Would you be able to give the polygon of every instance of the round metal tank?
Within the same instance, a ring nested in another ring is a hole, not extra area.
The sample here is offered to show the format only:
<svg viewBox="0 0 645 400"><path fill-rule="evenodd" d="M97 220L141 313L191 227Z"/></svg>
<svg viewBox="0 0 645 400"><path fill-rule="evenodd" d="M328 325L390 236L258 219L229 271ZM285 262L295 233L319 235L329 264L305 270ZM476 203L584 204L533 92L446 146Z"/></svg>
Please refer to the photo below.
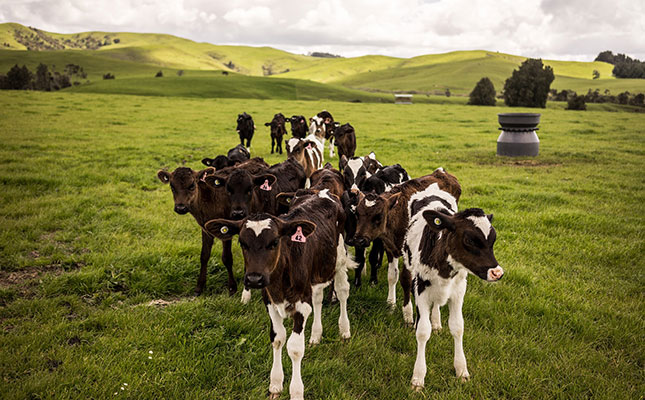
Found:
<svg viewBox="0 0 645 400"><path fill-rule="evenodd" d="M502 131L497 140L497 156L537 156L539 153L539 139L536 133L540 118L540 114L528 113L507 113L503 114L498 114L498 120L501 126L500 130Z"/></svg>

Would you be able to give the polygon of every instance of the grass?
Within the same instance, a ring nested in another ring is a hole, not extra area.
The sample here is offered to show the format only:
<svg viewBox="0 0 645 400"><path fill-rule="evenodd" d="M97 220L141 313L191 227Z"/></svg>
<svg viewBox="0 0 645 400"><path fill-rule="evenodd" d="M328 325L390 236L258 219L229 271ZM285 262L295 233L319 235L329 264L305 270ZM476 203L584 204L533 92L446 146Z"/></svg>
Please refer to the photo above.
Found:
<svg viewBox="0 0 645 400"><path fill-rule="evenodd" d="M218 256L222 246L215 244L205 296L192 298L199 264L200 231L191 217L175 215L170 190L155 178L158 168L186 165L199 170L201 157L219 155L236 144L235 116L243 110L253 115L258 127L251 152L273 164L285 156L271 155L269 133L260 125L277 112L312 115L324 108L356 127L359 155L373 150L384 164L400 163L415 177L442 166L458 177L464 189L460 208L479 207L494 214L497 233L496 255L507 275L498 285L471 278L465 301L465 352L473 380L463 385L456 380L452 366L452 339L447 331L432 335L427 348L428 372L425 391L418 395L408 389L417 345L413 331L403 324L400 308L391 313L386 306L386 267L379 271L380 284L351 291L348 307L353 337L345 343L338 338L338 305L323 307L323 343L306 351L302 369L306 397L331 399L594 398L634 399L644 392L643 260L645 245L644 119L643 114L599 111L573 112L554 107L542 110L540 157L525 159L495 157L498 112L529 110L432 104L405 106L285 100L211 99L60 92L7 92L0 97L0 180L0 398L34 398L266 398L271 364L269 320L257 292L247 307L225 293L225 273ZM243 267L239 246L234 244L235 274L240 279ZM290 377L290 360L283 352L286 383ZM159 298L171 303L165 306L148 305ZM442 322L447 329L447 309Z"/></svg>

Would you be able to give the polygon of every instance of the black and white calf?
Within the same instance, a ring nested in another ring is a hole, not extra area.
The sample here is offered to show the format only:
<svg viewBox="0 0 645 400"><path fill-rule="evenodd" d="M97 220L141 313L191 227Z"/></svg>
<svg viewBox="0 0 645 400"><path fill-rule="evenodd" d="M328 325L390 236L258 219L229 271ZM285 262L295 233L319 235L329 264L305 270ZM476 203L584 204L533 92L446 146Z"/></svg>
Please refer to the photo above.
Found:
<svg viewBox="0 0 645 400"><path fill-rule="evenodd" d="M469 273L491 282L500 280L504 273L494 256L493 248L496 238L496 230L491 226L492 215L487 215L480 209L473 208L457 213L456 198L436 186L432 185L424 191L428 196L416 199L412 197L410 203L410 227L407 233L404 247L407 260L411 266L414 279L414 292L417 310L416 336L418 348L411 384L417 390L423 388L426 373L425 348L432 331L441 329L439 306L449 303L449 326L454 342L454 366L457 377L463 380L470 379L463 348L464 322L462 312L463 301ZM414 200L423 201L415 206Z"/></svg>
<svg viewBox="0 0 645 400"><path fill-rule="evenodd" d="M370 154L364 157L355 157L349 158L342 156L340 158L340 170L344 177L346 190L358 189L362 186L363 182L373 174L376 173L379 168L382 168L382 164L377 160L374 152L371 152Z"/></svg>
<svg viewBox="0 0 645 400"><path fill-rule="evenodd" d="M406 170L399 164L383 167L366 179L360 187L360 190L365 193L370 193L381 194L389 191L394 187L403 183L404 182L409 180L410 178Z"/></svg>
<svg viewBox="0 0 645 400"><path fill-rule="evenodd" d="M305 349L304 331L307 320L313 309L314 316L310 344L319 343L322 333L321 311L324 288L334 282L334 288L340 303L339 331L342 338L350 338L350 328L346 307L349 290L347 279L347 268L353 268L353 263L347 255L341 233L345 215L336 196L329 194L328 189L305 196L296 198L288 214L282 218L264 214L258 214L240 221L218 219L210 221L205 226L210 233L224 240L230 240L232 236L238 235L245 262L245 286L262 289L263 297L271 322L270 337L273 349L273 365L271 370L269 390L272 398L278 398L283 386L282 348L285 343L292 362L292 376L290 386L290 399L303 399L304 388L301 376L301 364ZM288 317L293 318L293 330L287 342L283 320Z"/></svg>

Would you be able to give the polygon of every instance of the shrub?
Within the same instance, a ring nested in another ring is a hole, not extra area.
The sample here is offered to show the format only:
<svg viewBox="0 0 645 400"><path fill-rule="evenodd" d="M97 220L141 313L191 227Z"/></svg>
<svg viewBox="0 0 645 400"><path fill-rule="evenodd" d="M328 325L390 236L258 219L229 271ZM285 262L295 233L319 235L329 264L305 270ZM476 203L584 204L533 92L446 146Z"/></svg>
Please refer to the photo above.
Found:
<svg viewBox="0 0 645 400"><path fill-rule="evenodd" d="M481 78L469 95L469 100L468 104L475 105L485 105L494 106L496 102L495 98L496 94L494 86L490 79L487 77L483 77L485 78Z"/></svg>
<svg viewBox="0 0 645 400"><path fill-rule="evenodd" d="M41 62L37 67L35 80L34 85L34 90L48 91L52 91L52 84L53 78L46 65Z"/></svg>
<svg viewBox="0 0 645 400"><path fill-rule="evenodd" d="M7 89L24 90L31 89L32 85L33 75L25 65L19 68L17 64L8 71L6 78L6 83Z"/></svg>
<svg viewBox="0 0 645 400"><path fill-rule="evenodd" d="M177 76L181 76L180 77L183 75L184 71L182 70L178 70L177 72Z"/></svg>
<svg viewBox="0 0 645 400"><path fill-rule="evenodd" d="M568 104L566 108L568 110L586 110L585 96L580 95L580 96L574 93L568 100Z"/></svg>
<svg viewBox="0 0 645 400"><path fill-rule="evenodd" d="M112 74L108 72L109 73L104 74L103 77L104 80L111 79L115 79L115 75Z"/></svg>
<svg viewBox="0 0 645 400"><path fill-rule="evenodd" d="M449 88L447 88L445 92L445 96L447 97L451 97L451 93Z"/></svg>
<svg viewBox="0 0 645 400"><path fill-rule="evenodd" d="M163 73L161 70L157 72L155 76L156 77L163 77Z"/></svg>
<svg viewBox="0 0 645 400"><path fill-rule="evenodd" d="M512 75L506 81L504 87L504 101L507 106L516 107L538 107L545 108L550 86L554 79L553 69L548 66L544 66L541 59L527 59L518 69L513 71Z"/></svg>

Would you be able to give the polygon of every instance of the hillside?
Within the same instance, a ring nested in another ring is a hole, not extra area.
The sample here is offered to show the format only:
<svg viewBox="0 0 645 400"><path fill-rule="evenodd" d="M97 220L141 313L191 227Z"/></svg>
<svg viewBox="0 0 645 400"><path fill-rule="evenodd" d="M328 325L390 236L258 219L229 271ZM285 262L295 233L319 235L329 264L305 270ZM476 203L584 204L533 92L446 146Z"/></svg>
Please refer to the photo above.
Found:
<svg viewBox="0 0 645 400"><path fill-rule="evenodd" d="M524 61L525 57L481 50L452 52L442 54L424 55L407 59L383 56L366 56L350 58L319 58L294 54L268 47L230 46L200 43L166 34L91 32L68 34L51 33L13 23L0 24L0 55L0 73L17 63L35 67L39 62L60 67L72 63L84 66L90 81L98 80L106 72L115 73L119 79L148 76L161 68L170 70L171 75L180 70L227 71L249 76L298 79L332 84L355 90L385 92L406 91L430 94L443 94L447 88L455 95L467 95L481 77L488 76L499 93L509 75ZM610 90L614 94L627 90L631 92L645 92L645 80L629 79L615 79L611 74L613 66L603 62L579 62L544 60L545 64L553 67L556 77L552 87L559 90L570 89L582 93L590 89ZM600 79L592 80L593 70L600 72Z"/></svg>

